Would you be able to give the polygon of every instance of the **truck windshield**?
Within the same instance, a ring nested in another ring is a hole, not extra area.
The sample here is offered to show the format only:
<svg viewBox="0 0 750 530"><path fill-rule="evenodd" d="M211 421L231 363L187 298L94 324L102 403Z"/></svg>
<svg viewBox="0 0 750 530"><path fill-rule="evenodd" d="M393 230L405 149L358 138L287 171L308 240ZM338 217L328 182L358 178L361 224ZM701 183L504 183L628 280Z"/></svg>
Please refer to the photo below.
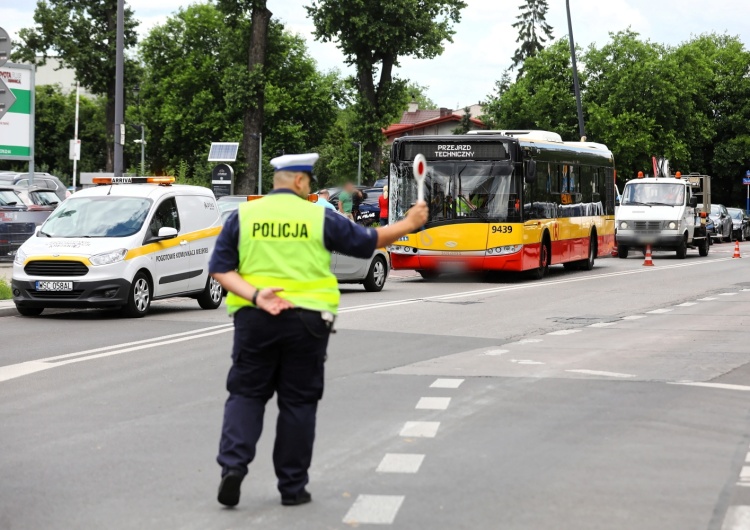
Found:
<svg viewBox="0 0 750 530"><path fill-rule="evenodd" d="M681 183L642 183L636 182L626 185L621 201L621 205L648 205L681 206L685 204L685 186Z"/></svg>
<svg viewBox="0 0 750 530"><path fill-rule="evenodd" d="M103 197L89 197L71 198L66 201L47 219L42 228L44 235L48 237L78 238L102 237L127 237L139 232L148 214L152 203L150 199L116 196L107 196Z"/></svg>
<svg viewBox="0 0 750 530"><path fill-rule="evenodd" d="M518 185L514 176L513 165L510 160L488 162L432 162L428 164L428 170L425 182L425 199L429 207L429 222L435 222L455 220L506 221L510 218L519 216ZM417 197L416 184L410 162L392 167L392 182L396 188L396 203L395 214L398 219L403 218Z"/></svg>

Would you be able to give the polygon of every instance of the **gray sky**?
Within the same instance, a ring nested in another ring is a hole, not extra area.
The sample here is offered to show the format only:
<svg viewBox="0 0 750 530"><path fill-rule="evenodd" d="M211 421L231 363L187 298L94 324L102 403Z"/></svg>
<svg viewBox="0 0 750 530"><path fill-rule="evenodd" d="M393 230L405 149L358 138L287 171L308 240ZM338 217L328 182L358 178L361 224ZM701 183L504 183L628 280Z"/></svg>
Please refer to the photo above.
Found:
<svg viewBox="0 0 750 530"><path fill-rule="evenodd" d="M516 47L516 31L511 27L522 0L466 0L468 5L456 30L453 44L448 44L443 55L433 60L403 59L400 74L429 87L428 94L439 106L459 108L483 100L493 89L494 83L508 66ZM631 28L654 41L676 44L702 33L715 32L739 35L746 44L750 41L750 2L746 0L716 0L709 2L694 0L571 0L575 36L578 44L585 47L594 42L601 44L608 40L608 33ZM312 23L307 19L303 1L295 0L268 0L269 9L292 30L304 36L308 41L310 52L322 69L343 68L343 58L334 44L322 44L312 40ZM129 4L141 22L139 31L142 35L180 7L190 3L180 0L130 0ZM20 28L32 25L35 0L0 0L0 24L14 36ZM568 34L564 0L549 0L550 10L548 21L553 27L556 39Z"/></svg>

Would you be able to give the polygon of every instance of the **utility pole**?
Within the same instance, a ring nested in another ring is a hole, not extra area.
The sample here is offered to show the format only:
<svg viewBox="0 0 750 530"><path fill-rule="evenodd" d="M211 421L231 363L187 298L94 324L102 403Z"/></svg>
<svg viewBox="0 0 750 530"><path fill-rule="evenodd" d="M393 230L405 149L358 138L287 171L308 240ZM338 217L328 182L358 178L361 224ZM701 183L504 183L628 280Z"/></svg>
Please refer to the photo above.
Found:
<svg viewBox="0 0 750 530"><path fill-rule="evenodd" d="M358 147L358 168L357 185L360 186L361 184L361 177L362 155L362 142L352 142L352 145Z"/></svg>
<svg viewBox="0 0 750 530"><path fill-rule="evenodd" d="M566 4L569 32L569 38L571 54L573 73L574 87L576 99L579 125L579 132L581 137L581 141L585 141L586 136L582 105L580 86L577 67L576 53L575 48L571 15L570 10L570 0L566 0Z"/></svg>
<svg viewBox="0 0 750 530"><path fill-rule="evenodd" d="M74 144L77 144L78 140L79 114L79 105L80 89L80 85L78 81L76 81L76 100L75 113L74 136ZM73 163L73 172L72 181L73 191L75 194L77 182L77 166L78 156L74 156Z"/></svg>
<svg viewBox="0 0 750 530"><path fill-rule="evenodd" d="M125 130L124 119L124 6L124 0L117 0L116 50L115 110L114 153L114 177L123 177L123 154Z"/></svg>

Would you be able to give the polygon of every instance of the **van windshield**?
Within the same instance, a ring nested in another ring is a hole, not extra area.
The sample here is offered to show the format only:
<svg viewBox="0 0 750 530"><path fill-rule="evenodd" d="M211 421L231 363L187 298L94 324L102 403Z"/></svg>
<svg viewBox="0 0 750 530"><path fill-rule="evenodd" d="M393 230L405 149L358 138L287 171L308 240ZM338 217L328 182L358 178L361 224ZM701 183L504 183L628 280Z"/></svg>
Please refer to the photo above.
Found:
<svg viewBox="0 0 750 530"><path fill-rule="evenodd" d="M650 205L681 206L685 204L685 186L680 183L642 183L636 182L626 185L621 202L622 205Z"/></svg>
<svg viewBox="0 0 750 530"><path fill-rule="evenodd" d="M128 237L139 232L145 221L152 204L150 199L133 197L111 196L104 197L72 197L63 203L47 220L42 227L40 235L50 237L75 238L111 237Z"/></svg>

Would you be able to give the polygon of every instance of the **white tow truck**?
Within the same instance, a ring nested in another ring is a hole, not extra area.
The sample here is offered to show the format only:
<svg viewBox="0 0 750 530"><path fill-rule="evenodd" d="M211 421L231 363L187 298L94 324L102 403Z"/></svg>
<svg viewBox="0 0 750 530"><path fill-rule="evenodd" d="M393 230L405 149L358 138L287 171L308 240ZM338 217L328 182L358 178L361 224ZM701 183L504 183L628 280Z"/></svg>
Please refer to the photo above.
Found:
<svg viewBox="0 0 750 530"><path fill-rule="evenodd" d="M685 259L688 248L698 249L700 256L708 256L710 241L706 228L707 218L711 208L711 177L698 174L681 175L678 171L673 177L645 178L640 173L638 178L631 180L626 183L616 215L616 237L618 254L621 259L626 259L630 250L645 250L648 245L655 250L674 250L679 259Z"/></svg>

